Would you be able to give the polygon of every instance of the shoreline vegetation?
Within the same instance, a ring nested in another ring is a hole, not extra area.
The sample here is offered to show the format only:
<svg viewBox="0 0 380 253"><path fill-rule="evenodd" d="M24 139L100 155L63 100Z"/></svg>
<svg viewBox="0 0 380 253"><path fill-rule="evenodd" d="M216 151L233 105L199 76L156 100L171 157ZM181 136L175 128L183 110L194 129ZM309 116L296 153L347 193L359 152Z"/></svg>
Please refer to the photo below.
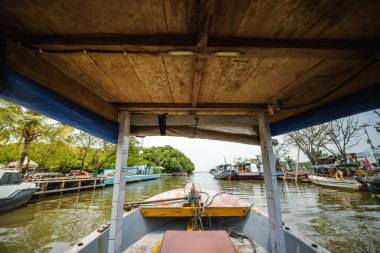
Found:
<svg viewBox="0 0 380 253"><path fill-rule="evenodd" d="M114 168L116 157L116 145L100 139L84 132L77 130L14 104L0 99L0 165L7 167L8 164L16 161L16 169L26 171L31 163L37 163L39 169L43 169L47 171L59 171L73 169L88 170L86 171L101 170L104 168ZM142 164L165 167L164 171L169 173L183 171L191 174L194 169L194 165L188 157L178 150L170 146L143 148L136 137L130 137L128 157L128 166L132 166Z"/></svg>

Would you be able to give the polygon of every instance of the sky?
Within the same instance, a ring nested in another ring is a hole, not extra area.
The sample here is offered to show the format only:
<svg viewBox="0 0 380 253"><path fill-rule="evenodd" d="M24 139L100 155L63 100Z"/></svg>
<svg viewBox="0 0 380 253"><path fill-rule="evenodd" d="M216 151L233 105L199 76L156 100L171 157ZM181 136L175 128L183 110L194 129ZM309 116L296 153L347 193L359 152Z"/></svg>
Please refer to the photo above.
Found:
<svg viewBox="0 0 380 253"><path fill-rule="evenodd" d="M181 137L175 137L160 136L156 137L145 137L143 141L143 147L160 146L169 145L179 150L189 157L195 165L195 171L208 171L216 165L221 164L226 160L227 163L233 163L235 157L250 158L261 153L259 146L220 141L216 141L200 139L196 139ZM378 117L372 111L359 114L358 113L359 121L365 123L370 123L372 126ZM356 147L348 151L353 152L358 152L371 151L370 147L366 142L367 138L363 135L360 142ZM380 145L380 136L373 127L368 127L367 130L374 145L376 146ZM291 149L290 156L296 161L297 152L295 149ZM301 151L300 160L301 162L308 161L305 155ZM282 136L276 136L272 138L282 140Z"/></svg>

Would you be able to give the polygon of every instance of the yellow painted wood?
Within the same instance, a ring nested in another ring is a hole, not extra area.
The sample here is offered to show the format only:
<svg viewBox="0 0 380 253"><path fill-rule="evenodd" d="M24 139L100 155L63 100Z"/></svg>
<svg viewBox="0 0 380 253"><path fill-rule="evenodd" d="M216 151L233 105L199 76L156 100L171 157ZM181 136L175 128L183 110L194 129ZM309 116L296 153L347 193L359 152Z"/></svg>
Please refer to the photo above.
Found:
<svg viewBox="0 0 380 253"><path fill-rule="evenodd" d="M155 207L151 208L142 207L140 210L144 217L193 217L193 211L196 207ZM216 217L237 217L245 215L248 209L247 207L210 207L205 209L205 216Z"/></svg>
<svg viewBox="0 0 380 253"><path fill-rule="evenodd" d="M189 220L187 224L187 231L193 231L192 224L191 220Z"/></svg>
<svg viewBox="0 0 380 253"><path fill-rule="evenodd" d="M158 253L158 250L162 243L162 241L158 241L160 242L157 242L151 252L152 253Z"/></svg>

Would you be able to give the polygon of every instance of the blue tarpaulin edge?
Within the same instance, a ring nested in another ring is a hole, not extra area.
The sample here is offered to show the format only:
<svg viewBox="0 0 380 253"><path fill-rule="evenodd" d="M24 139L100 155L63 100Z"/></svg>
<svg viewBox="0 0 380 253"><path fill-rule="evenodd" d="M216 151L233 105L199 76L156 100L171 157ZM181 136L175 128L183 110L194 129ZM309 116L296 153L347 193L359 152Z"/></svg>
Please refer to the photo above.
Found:
<svg viewBox="0 0 380 253"><path fill-rule="evenodd" d="M326 105L320 107L275 123L271 123L271 131L273 136L284 134L305 128L328 122L337 119L372 110L380 108L380 83L376 84L364 89L344 97Z"/></svg>
<svg viewBox="0 0 380 253"><path fill-rule="evenodd" d="M103 118L92 112L62 97L7 67L5 67L1 70L0 97L4 99L15 103L33 111L40 113L46 116L63 123L113 143L117 143L118 128L118 124Z"/></svg>

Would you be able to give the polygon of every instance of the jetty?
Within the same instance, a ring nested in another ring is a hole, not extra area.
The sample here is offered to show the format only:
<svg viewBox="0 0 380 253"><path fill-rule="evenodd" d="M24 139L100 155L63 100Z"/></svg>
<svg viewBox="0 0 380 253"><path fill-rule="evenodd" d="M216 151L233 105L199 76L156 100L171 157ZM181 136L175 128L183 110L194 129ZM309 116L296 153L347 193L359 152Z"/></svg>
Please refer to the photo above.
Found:
<svg viewBox="0 0 380 253"><path fill-rule="evenodd" d="M29 181L29 182L37 184L35 185L41 189L33 194L40 197L41 195L62 193L72 191L80 191L90 189L94 189L102 187L106 185L103 178L91 177L82 178L80 177L58 177L54 178L47 178L41 179L34 181Z"/></svg>
<svg viewBox="0 0 380 253"><path fill-rule="evenodd" d="M128 183L143 181L157 179L161 177L161 175L159 174L141 174L143 175L138 175L126 176L125 178L125 182ZM103 179L106 186L113 186L114 182L114 177L108 177Z"/></svg>

